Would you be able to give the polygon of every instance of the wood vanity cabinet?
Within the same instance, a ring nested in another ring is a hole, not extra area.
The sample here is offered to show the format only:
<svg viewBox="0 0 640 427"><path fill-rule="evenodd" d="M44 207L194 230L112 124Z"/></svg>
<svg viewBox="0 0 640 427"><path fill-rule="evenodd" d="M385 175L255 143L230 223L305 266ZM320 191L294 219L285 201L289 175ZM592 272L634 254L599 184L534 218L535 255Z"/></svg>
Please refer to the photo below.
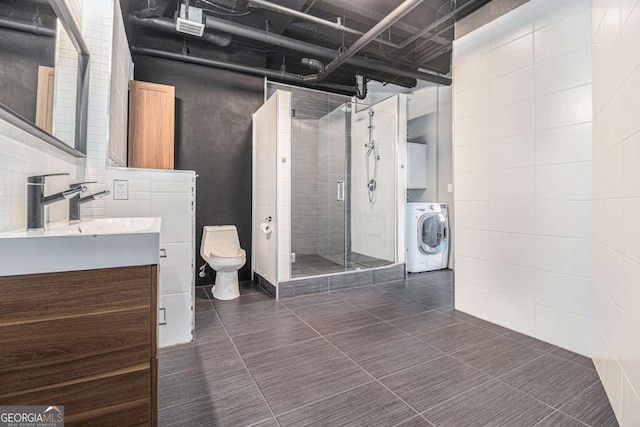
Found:
<svg viewBox="0 0 640 427"><path fill-rule="evenodd" d="M174 169L175 107L175 88L171 86L138 81L130 81L128 161L128 167L135 168L168 169Z"/></svg>
<svg viewBox="0 0 640 427"><path fill-rule="evenodd" d="M65 405L65 425L114 426L157 425L157 265L147 265L79 271L0 277L0 405Z"/></svg>

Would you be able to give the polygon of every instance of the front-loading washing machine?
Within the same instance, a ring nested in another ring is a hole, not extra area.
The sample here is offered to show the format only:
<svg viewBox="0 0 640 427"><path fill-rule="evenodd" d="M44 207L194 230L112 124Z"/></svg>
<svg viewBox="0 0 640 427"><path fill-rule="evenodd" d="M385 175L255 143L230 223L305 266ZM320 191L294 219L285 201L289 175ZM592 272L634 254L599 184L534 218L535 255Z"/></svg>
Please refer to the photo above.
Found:
<svg viewBox="0 0 640 427"><path fill-rule="evenodd" d="M406 238L407 250L407 271L413 273L444 269L448 267L449 240L449 230L447 205L439 203L407 203L407 234Z"/></svg>

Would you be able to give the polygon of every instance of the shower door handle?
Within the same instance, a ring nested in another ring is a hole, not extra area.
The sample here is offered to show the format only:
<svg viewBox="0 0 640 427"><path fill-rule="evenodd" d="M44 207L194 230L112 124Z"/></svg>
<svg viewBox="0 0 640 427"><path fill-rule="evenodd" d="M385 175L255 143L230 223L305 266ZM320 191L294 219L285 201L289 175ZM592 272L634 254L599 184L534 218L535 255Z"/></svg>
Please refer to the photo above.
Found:
<svg viewBox="0 0 640 427"><path fill-rule="evenodd" d="M337 201L344 201L344 181L338 181L337 184Z"/></svg>

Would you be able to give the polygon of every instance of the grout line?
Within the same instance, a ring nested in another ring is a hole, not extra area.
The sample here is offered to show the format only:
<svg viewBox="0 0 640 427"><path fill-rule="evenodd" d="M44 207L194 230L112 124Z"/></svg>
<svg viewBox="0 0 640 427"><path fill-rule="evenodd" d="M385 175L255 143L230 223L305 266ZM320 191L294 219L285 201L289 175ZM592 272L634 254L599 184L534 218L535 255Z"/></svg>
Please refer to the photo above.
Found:
<svg viewBox="0 0 640 427"><path fill-rule="evenodd" d="M383 387L403 403L412 410L418 415L421 413L414 408L399 396L387 387L376 378L359 364L349 356L328 340L325 336L321 334L313 328L306 322L298 316L294 312L290 310L294 315L317 333L322 337L322 339L348 359L353 363L365 373L370 376L373 380Z"/></svg>
<svg viewBox="0 0 640 427"><path fill-rule="evenodd" d="M230 335L224 322L218 313L214 306L213 309L215 315L221 323L224 330L236 353L240 359L246 372L247 372L261 396L265 404L269 410L278 427L280 427L280 423L276 418L273 410L269 404L263 392L257 383L253 375L246 364L235 343Z"/></svg>

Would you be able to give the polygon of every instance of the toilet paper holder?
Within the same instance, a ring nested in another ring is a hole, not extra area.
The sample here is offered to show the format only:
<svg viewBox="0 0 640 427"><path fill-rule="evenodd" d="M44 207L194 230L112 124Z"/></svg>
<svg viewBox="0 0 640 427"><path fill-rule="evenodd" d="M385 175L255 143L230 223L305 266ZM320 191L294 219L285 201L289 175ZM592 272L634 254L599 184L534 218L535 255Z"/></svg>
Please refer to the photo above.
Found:
<svg viewBox="0 0 640 427"><path fill-rule="evenodd" d="M272 222L272 218L273 217L269 216L265 218L264 223L270 223Z"/></svg>

